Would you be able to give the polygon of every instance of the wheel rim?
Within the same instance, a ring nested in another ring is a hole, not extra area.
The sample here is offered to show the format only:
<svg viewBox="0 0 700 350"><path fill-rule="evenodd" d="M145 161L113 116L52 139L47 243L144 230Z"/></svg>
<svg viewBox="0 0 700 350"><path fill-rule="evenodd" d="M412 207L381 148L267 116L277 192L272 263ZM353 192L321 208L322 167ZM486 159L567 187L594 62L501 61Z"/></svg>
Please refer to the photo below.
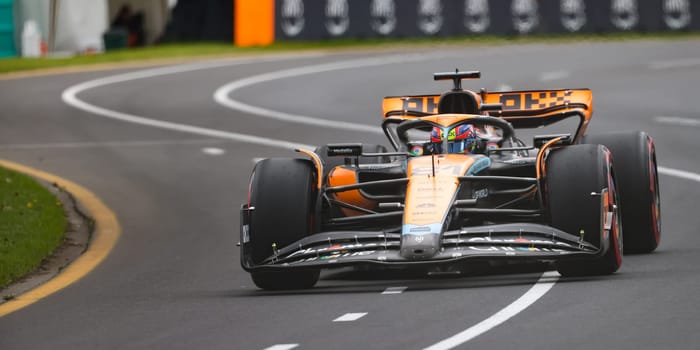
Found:
<svg viewBox="0 0 700 350"><path fill-rule="evenodd" d="M612 209L613 220L613 224L611 230L611 234L613 235L612 239L615 251L615 256L618 267L622 262L623 240L622 231L620 230L621 224L621 218L619 214L620 211L619 206L619 200L617 192L615 185L614 179L611 172L609 180L610 184L610 205Z"/></svg>
<svg viewBox="0 0 700 350"><path fill-rule="evenodd" d="M653 202L651 205L652 223L654 231L654 235L655 243L658 245L660 238L660 199L655 152L655 147L652 140L650 140L649 145L650 159L649 163L650 183L650 187L653 197Z"/></svg>

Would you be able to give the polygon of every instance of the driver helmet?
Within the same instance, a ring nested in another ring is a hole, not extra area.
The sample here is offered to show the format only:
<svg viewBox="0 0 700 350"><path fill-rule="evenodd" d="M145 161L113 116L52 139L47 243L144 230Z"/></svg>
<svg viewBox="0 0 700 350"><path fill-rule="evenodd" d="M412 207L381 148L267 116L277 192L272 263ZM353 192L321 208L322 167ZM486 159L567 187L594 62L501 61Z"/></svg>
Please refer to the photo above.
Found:
<svg viewBox="0 0 700 350"><path fill-rule="evenodd" d="M478 134L474 126L470 124L462 124L449 130L447 135L448 145L447 153L451 154L455 153L470 154L476 153L480 151ZM438 153L442 153L443 142L445 137L443 129L439 127L433 127L431 134L431 141Z"/></svg>

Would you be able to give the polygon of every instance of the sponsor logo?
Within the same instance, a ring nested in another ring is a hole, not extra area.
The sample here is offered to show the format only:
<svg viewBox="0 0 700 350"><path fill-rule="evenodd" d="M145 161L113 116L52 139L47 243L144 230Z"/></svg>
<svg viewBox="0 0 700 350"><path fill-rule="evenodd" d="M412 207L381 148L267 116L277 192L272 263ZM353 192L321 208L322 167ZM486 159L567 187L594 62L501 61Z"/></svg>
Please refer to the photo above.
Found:
<svg viewBox="0 0 700 350"><path fill-rule="evenodd" d="M465 0L464 26L469 31L473 33L482 33L486 31L490 25L490 12L488 2L488 0Z"/></svg>
<svg viewBox="0 0 700 350"><path fill-rule="evenodd" d="M423 155L424 151L424 149L422 145L415 145L411 146L410 154L414 156L419 156Z"/></svg>
<svg viewBox="0 0 700 350"><path fill-rule="evenodd" d="M617 28L621 30L629 30L634 28L638 22L639 17L638 13L637 2L636 0L613 0L611 4L611 23Z"/></svg>
<svg viewBox="0 0 700 350"><path fill-rule="evenodd" d="M353 253L347 252L341 252L324 255L316 256L298 260L291 264L298 263L316 261L321 261L334 262L338 260L342 260L343 258L354 257L358 257L370 255L375 253L377 251L371 250L373 251L351 252Z"/></svg>
<svg viewBox="0 0 700 350"><path fill-rule="evenodd" d="M521 248L517 248L501 246L469 246L466 248L474 251L493 252L506 252L506 254L514 252L517 250L533 252L565 252L561 249L551 248L541 248L537 247Z"/></svg>
<svg viewBox="0 0 700 350"><path fill-rule="evenodd" d="M539 25L538 4L536 0L513 0L511 4L511 12L514 29L520 34L524 34L532 32Z"/></svg>
<svg viewBox="0 0 700 350"><path fill-rule="evenodd" d="M484 188L480 189L475 189L472 194L472 198L477 199L485 198L488 197L489 193L489 192L488 188Z"/></svg>
<svg viewBox="0 0 700 350"><path fill-rule="evenodd" d="M427 191L433 192L433 191L437 192L441 192L445 190L443 187L434 188L432 187L421 187L416 189L417 192L429 192ZM415 173L411 175L420 175L429 174L427 173L419 173L417 174Z"/></svg>
<svg viewBox="0 0 700 350"><path fill-rule="evenodd" d="M298 250L288 255L287 258L290 258L301 255L316 254L331 252L337 252L340 254L348 254L363 253L359 252L350 253L347 251L353 249L368 248L378 247L378 243L356 243L358 244L334 245L330 246L316 249L311 248L303 249Z"/></svg>
<svg viewBox="0 0 700 350"><path fill-rule="evenodd" d="M676 30L683 29L689 25L692 17L690 9L690 4L689 0L665 0L663 4L664 20L665 23L669 29Z"/></svg>
<svg viewBox="0 0 700 350"><path fill-rule="evenodd" d="M571 245L567 243L563 242L555 242L547 240L532 240L524 238L506 239L502 239L487 237L474 237L467 240L467 242L480 242L503 243L512 243L535 244L549 244L553 243L556 245L567 247L571 247Z"/></svg>
<svg viewBox="0 0 700 350"><path fill-rule="evenodd" d="M241 226L241 237L242 243L248 243L250 240L249 227L250 226L246 224Z"/></svg>
<svg viewBox="0 0 700 350"><path fill-rule="evenodd" d="M422 243L424 241L425 237L425 235L415 235L414 237L414 241L417 243Z"/></svg>
<svg viewBox="0 0 700 350"><path fill-rule="evenodd" d="M409 232L430 232L431 230L432 229L428 226L421 226L417 227L411 228Z"/></svg>
<svg viewBox="0 0 700 350"><path fill-rule="evenodd" d="M300 34L304 28L305 23L304 14L304 5L302 0L283 0L281 8L281 22L280 26L284 34L289 37L294 37Z"/></svg>
<svg viewBox="0 0 700 350"><path fill-rule="evenodd" d="M394 0L372 0L370 4L371 28L377 33L381 35L389 35L395 30L397 22Z"/></svg>
<svg viewBox="0 0 700 350"><path fill-rule="evenodd" d="M426 203L422 203L418 205L416 205L416 208L434 208L437 206L433 203L427 202Z"/></svg>
<svg viewBox="0 0 700 350"><path fill-rule="evenodd" d="M455 175L457 176L462 175L462 166L458 165L447 165L441 166L438 164L436 164L435 169L435 174ZM416 167L412 169L411 175L416 176L432 174L433 170L432 167Z"/></svg>
<svg viewBox="0 0 700 350"><path fill-rule="evenodd" d="M441 0L420 0L418 4L418 26L421 31L426 34L431 35L438 33L442 27L443 23L442 7Z"/></svg>
<svg viewBox="0 0 700 350"><path fill-rule="evenodd" d="M326 18L325 26L328 32L331 36L340 36L346 33L349 27L350 21L348 0L327 0L325 12Z"/></svg>
<svg viewBox="0 0 700 350"><path fill-rule="evenodd" d="M410 213L412 214L410 215L416 216L420 216L424 215L429 216L436 215L437 213L437 211L415 211Z"/></svg>
<svg viewBox="0 0 700 350"><path fill-rule="evenodd" d="M585 4L583 0L561 0L560 4L561 22L564 28L571 32L578 32L586 23L587 19L585 9Z"/></svg>
<svg viewBox="0 0 700 350"><path fill-rule="evenodd" d="M353 154L354 150L355 149L347 148L336 148L332 149L332 152L336 154Z"/></svg>

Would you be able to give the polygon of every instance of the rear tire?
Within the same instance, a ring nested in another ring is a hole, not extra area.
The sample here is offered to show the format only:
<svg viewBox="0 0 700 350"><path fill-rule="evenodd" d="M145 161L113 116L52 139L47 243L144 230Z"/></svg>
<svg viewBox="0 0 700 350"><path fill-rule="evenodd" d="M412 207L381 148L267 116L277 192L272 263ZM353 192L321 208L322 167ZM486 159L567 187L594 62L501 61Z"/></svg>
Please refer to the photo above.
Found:
<svg viewBox="0 0 700 350"><path fill-rule="evenodd" d="M613 273L618 270L622 262L622 228L620 216L614 206L619 205L610 152L602 145L573 145L553 151L547 158L546 168L546 190L548 205L551 216L552 226L574 235L582 233L585 241L599 247L603 247L607 249L604 255L591 259L561 261L556 264L557 270L564 276L604 275ZM612 211L613 218L610 232L605 232L602 213L605 207L601 203L601 195L592 195L593 192L600 193L604 188L608 188L608 210ZM605 239L601 243L601 236Z"/></svg>
<svg viewBox="0 0 700 350"><path fill-rule="evenodd" d="M622 223L625 229L625 236L624 241L625 253L649 253L655 250L660 242L660 197L655 149L653 139L647 134L643 132L619 132L596 135L588 135L583 138L582 143L604 145L611 151L615 160L615 169L618 180L618 188L622 205Z"/></svg>
<svg viewBox="0 0 700 350"><path fill-rule="evenodd" d="M250 214L250 241L253 264L259 264L269 257L273 255L273 244L280 249L312 233L315 192L315 172L312 164L309 160L297 159L274 158L263 160L257 163L251 177L249 197L249 206L254 208ZM314 286L319 278L319 270L281 271L251 272L252 279L256 286L263 289L277 290L309 288Z"/></svg>

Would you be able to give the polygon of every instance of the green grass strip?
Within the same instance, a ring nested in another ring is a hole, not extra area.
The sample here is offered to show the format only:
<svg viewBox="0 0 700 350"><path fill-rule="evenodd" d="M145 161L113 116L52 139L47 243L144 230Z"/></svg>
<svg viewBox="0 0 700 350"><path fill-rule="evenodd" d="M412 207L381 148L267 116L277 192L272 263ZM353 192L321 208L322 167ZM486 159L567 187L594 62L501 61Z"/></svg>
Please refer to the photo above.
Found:
<svg viewBox="0 0 700 350"><path fill-rule="evenodd" d="M170 59L205 56L232 56L249 54L283 52L320 49L364 49L412 47L426 47L438 45L471 46L483 46L540 43L560 44L581 41L591 41L595 42L637 40L669 40L700 39L700 33L690 32L664 32L662 33L633 33L537 35L521 36L466 36L443 38L369 39L348 39L315 41L311 42L299 41L278 42L266 47L238 48L228 43L198 43L166 44L147 47L116 50L101 54L59 58L12 58L0 59L0 74L12 72L51 68L125 62Z"/></svg>
<svg viewBox="0 0 700 350"><path fill-rule="evenodd" d="M50 254L62 243L67 223L61 202L55 196L29 176L0 167L0 288L38 267L42 260Z"/></svg>

